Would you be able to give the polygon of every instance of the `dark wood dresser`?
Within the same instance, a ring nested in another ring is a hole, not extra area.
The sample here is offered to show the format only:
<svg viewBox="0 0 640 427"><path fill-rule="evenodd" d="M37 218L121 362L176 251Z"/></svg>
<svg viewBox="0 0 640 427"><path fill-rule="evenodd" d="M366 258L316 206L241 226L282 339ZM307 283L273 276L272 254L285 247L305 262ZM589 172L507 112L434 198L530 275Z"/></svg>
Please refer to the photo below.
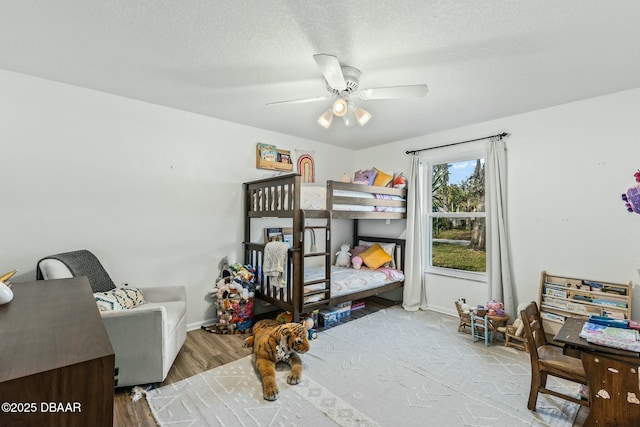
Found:
<svg viewBox="0 0 640 427"><path fill-rule="evenodd" d="M0 426L113 426L114 374L115 356L87 279L80 277L71 279L13 283L14 298L10 303L0 306L0 406Z"/></svg>

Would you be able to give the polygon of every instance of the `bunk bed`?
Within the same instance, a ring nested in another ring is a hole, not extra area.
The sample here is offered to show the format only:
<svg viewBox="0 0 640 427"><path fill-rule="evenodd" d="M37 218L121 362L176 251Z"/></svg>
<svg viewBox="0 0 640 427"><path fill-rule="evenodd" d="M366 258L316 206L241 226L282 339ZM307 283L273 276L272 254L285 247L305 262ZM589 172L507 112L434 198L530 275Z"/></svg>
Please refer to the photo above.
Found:
<svg viewBox="0 0 640 427"><path fill-rule="evenodd" d="M364 298L402 287L404 283L404 240L358 235L358 219L406 219L406 189L400 189L332 181L327 181L326 187L303 185L299 174L289 174L243 183L245 224L244 235L244 262L253 266L257 271L258 289L255 296L278 308L292 313L294 321L298 321L301 314L343 302ZM385 246L392 259L391 265L375 270L338 267L332 266L331 239L331 223L333 219L354 219L353 245L378 243ZM252 219L273 217L290 219L292 234L291 246L287 254L287 268L282 283L275 284L262 271L266 242L252 242ZM306 243L313 236L319 236L320 249L309 249Z"/></svg>

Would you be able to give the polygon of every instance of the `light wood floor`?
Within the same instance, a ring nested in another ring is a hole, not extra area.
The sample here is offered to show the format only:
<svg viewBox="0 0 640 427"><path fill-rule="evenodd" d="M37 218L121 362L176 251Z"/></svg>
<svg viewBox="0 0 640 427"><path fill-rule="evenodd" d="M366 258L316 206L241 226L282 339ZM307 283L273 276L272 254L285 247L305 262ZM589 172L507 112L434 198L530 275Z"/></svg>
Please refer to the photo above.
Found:
<svg viewBox="0 0 640 427"><path fill-rule="evenodd" d="M251 349L243 348L242 344L247 335L222 335L210 333L200 329L188 332L186 341L175 361L166 379L161 385L166 385L177 382L200 373L239 359L251 353ZM114 427L157 426L144 397L135 402L131 401L131 387L124 387L120 389L116 389L114 403ZM389 301L374 297L366 299L366 308L359 310L353 311L349 320L353 320L387 307L391 305ZM588 409L582 406L573 427L582 427L588 413Z"/></svg>

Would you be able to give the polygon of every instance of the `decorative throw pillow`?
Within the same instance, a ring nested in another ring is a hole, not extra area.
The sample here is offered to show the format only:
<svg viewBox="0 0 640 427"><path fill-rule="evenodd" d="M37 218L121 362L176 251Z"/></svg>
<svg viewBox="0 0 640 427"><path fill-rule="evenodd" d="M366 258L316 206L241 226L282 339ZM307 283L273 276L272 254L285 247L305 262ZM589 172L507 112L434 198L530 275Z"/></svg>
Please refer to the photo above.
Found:
<svg viewBox="0 0 640 427"><path fill-rule="evenodd" d="M375 169L369 170L362 170L355 172L354 179L353 183L358 183L368 185L374 185L374 183L377 173Z"/></svg>
<svg viewBox="0 0 640 427"><path fill-rule="evenodd" d="M370 241L359 240L358 245L367 248L371 247L372 245L377 244L381 246L388 255L392 258L389 262L384 265L385 267L396 268L396 265L394 259L395 243L372 242Z"/></svg>
<svg viewBox="0 0 640 427"><path fill-rule="evenodd" d="M386 263L391 261L392 257L388 254L385 251L378 243L375 243L365 251L359 255L363 261L366 266L372 269L376 269L382 266Z"/></svg>
<svg viewBox="0 0 640 427"><path fill-rule="evenodd" d="M376 186L380 186L385 187L391 183L393 179L393 175L388 174L376 168L373 168L377 171L376 176L373 185Z"/></svg>
<svg viewBox="0 0 640 427"><path fill-rule="evenodd" d="M135 287L125 287L117 288L106 292L94 293L94 298L100 311L115 311L134 308L145 303L142 292Z"/></svg>

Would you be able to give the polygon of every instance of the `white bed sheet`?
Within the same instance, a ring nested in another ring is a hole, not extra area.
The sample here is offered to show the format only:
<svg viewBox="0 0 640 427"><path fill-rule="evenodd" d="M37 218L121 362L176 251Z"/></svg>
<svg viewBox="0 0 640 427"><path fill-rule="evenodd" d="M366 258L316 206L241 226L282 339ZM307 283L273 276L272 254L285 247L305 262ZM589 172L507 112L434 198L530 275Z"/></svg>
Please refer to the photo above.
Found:
<svg viewBox="0 0 640 427"><path fill-rule="evenodd" d="M392 282L404 280L404 274L398 270L387 268L383 268L376 270L372 270L363 268L358 270L352 268L331 266L331 273L332 274L331 293L332 297L336 297L379 287ZM324 276L324 267L305 267L304 282L322 279ZM318 284L305 286L305 293L324 289L324 284ZM305 303L314 302L322 299L325 295L319 294L303 298Z"/></svg>

